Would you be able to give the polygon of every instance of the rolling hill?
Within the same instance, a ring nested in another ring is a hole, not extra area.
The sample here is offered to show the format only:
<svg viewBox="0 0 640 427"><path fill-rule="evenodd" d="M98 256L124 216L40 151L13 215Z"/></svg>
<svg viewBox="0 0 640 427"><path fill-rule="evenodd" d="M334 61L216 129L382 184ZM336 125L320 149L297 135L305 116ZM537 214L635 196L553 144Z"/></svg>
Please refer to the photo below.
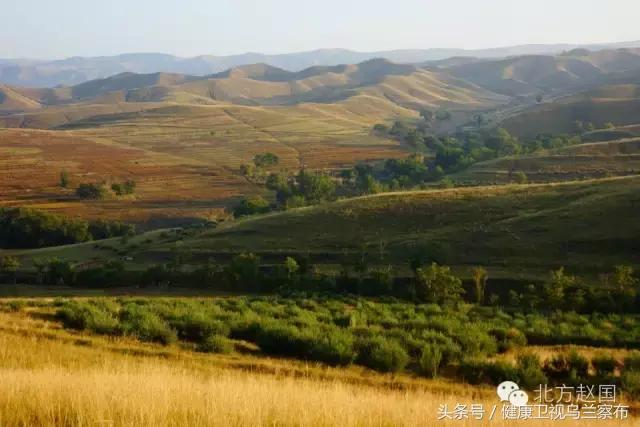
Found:
<svg viewBox="0 0 640 427"><path fill-rule="evenodd" d="M451 74L459 78L465 79L494 92L511 96L532 96L546 92L564 92L597 85L601 85L627 78L637 79L640 69L640 51L636 49L625 49L598 51L593 52L582 49L578 49L554 56L522 56L493 61L476 61L464 62L446 67Z"/></svg>
<svg viewBox="0 0 640 427"><path fill-rule="evenodd" d="M205 76L164 73L137 74L129 72L68 87L42 88L0 87L0 126L10 129L0 131L0 150L8 167L4 178L7 191L0 200L5 205L27 204L94 217L102 216L137 221L174 215L184 218L214 217L242 195L261 192L239 175L240 166L264 151L277 154L282 168L336 169L364 161L403 157L412 150L408 145L372 132L373 125L401 119L411 122L418 119L418 111L447 109L454 119L436 124L435 133L453 129L468 122L476 112L509 111L502 125L523 139L545 132L571 132L576 120L592 121L599 128L610 120L617 125L637 124L638 85L627 83L599 85L601 76L627 76L636 65L637 50L612 51L571 51L559 56L532 56L497 60L452 61L446 65L422 67L374 59L353 65L317 66L298 71L290 71L265 64L248 65ZM524 169L533 181L602 177L636 172L636 159L630 155L612 156L570 154L519 160L515 169ZM70 168L77 182L131 178L141 183L137 199L86 203L56 189L56 178L63 168ZM537 88L544 79L572 92L564 97L552 97L533 107L508 94L512 83ZM504 181L504 171L515 170L509 160L500 160L483 171L481 165L469 171L468 179L482 183ZM89 155L64 164L69 139L77 146L117 148L104 163ZM579 84L595 85L586 90L575 90L558 74L584 77ZM166 166L165 200L152 183L164 182L157 177ZM152 173L135 163L139 161L155 169ZM34 160L16 153L34 152ZM13 159L19 159L20 172L15 172ZM132 167L127 153L137 153ZM505 74L510 78L494 79L498 71ZM41 142L49 137L52 142L45 147ZM42 129L41 133L18 129ZM486 70L476 75L473 70Z"/></svg>
<svg viewBox="0 0 640 427"><path fill-rule="evenodd" d="M521 111L505 119L502 125L515 135L524 138L531 138L541 133L570 134L580 131L576 127L576 122L590 123L597 128L602 128L608 123L618 126L634 125L640 123L640 84L618 84L612 85L597 86L589 90L580 92L556 99Z"/></svg>
<svg viewBox="0 0 640 427"><path fill-rule="evenodd" d="M232 254L252 252L262 256L267 261L280 261L287 255L309 256L314 263L331 268L332 263L350 260L355 263L364 253L370 264L393 264L402 271L412 255L422 254L466 273L473 266L482 265L490 269L492 277L514 280L541 279L552 269L562 266L586 274L606 271L616 264L639 264L640 223L635 218L640 203L640 176L553 184L497 186L383 194L339 201L329 204L254 217L221 225L216 229L188 235L154 232L136 237L127 251L136 261L130 267L141 268L150 263L167 262L180 250L188 264L212 260L227 261ZM14 252L24 258L54 256L80 263L114 258L121 244L114 240L101 245L83 244L65 247Z"/></svg>
<svg viewBox="0 0 640 427"><path fill-rule="evenodd" d="M417 63L440 60L456 56L463 56L483 58L496 58L520 55L551 55L577 48L585 48L595 50L640 46L640 41L608 44L592 45L559 44L553 45L528 45L474 50L434 48L430 49L399 50L372 52L356 52L344 49L321 49L312 51L286 54L269 55L254 53L226 56L205 55L189 58L184 58L158 53L135 53L112 56L92 57L74 57L58 60L0 59L0 83L19 86L44 87L55 87L61 85L74 85L91 80L102 79L119 73L130 72L144 74L159 72L198 75L202 76L221 72L225 70L251 64L263 63L290 71L297 71L316 66L331 66L357 63L376 58L381 58L400 63Z"/></svg>
<svg viewBox="0 0 640 427"><path fill-rule="evenodd" d="M586 143L553 150L534 155L502 158L478 163L463 171L450 176L456 183L468 185L483 185L506 184L516 182L518 172L525 173L529 182L557 182L567 180L572 180L600 178L610 176L624 176L640 174L640 138L630 138L611 141Z"/></svg>

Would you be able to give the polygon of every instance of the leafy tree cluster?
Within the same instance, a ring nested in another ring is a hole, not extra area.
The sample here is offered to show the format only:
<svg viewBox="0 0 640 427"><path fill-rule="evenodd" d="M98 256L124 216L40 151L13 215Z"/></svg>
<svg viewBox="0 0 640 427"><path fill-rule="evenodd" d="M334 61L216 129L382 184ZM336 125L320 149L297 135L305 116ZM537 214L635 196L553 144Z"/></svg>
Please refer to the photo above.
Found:
<svg viewBox="0 0 640 427"><path fill-rule="evenodd" d="M136 182L132 180L127 180L121 183L113 183L111 186L111 190L118 196L129 195L134 194L136 186Z"/></svg>
<svg viewBox="0 0 640 427"><path fill-rule="evenodd" d="M275 154L269 152L262 154L258 154L254 157L253 162L256 167L263 168L267 168L272 167L278 165L279 161L279 157Z"/></svg>
<svg viewBox="0 0 640 427"><path fill-rule="evenodd" d="M240 171L242 175L254 181L263 182L268 173L268 169L271 169L278 165L280 161L279 157L273 153L269 152L255 155L252 164L242 164L240 167Z"/></svg>
<svg viewBox="0 0 640 427"><path fill-rule="evenodd" d="M108 193L107 187L102 183L80 183L76 190L76 194L79 198L87 200L101 200L107 197Z"/></svg>
<svg viewBox="0 0 640 427"><path fill-rule="evenodd" d="M105 183L80 183L76 190L76 194L79 198L87 200L101 200L107 198L111 192L117 196L121 196L134 194L137 183L133 180L130 179L123 182L113 182L109 189Z"/></svg>
<svg viewBox="0 0 640 427"><path fill-rule="evenodd" d="M541 286L530 285L521 291L511 290L506 303L511 306L530 311L549 310L573 310L579 312L590 312L594 311L609 312L630 312L637 311L640 306L640 282L632 266L620 265L615 267L611 273L601 274L597 284L591 284L573 275L569 274L562 268L551 272L550 276Z"/></svg>
<svg viewBox="0 0 640 427"><path fill-rule="evenodd" d="M276 201L272 204L260 196L251 196L243 198L235 208L233 213L236 217L267 212L274 209L286 209L316 204L336 199L338 183L332 176L319 172L302 169L293 176L285 172L276 172L269 174L265 181L265 187L274 192Z"/></svg>
<svg viewBox="0 0 640 427"><path fill-rule="evenodd" d="M36 248L77 243L95 239L100 239L134 233L133 226L117 222L109 222L105 221L89 222L81 219L71 218L61 215L25 208L1 208L0 213L0 248Z"/></svg>

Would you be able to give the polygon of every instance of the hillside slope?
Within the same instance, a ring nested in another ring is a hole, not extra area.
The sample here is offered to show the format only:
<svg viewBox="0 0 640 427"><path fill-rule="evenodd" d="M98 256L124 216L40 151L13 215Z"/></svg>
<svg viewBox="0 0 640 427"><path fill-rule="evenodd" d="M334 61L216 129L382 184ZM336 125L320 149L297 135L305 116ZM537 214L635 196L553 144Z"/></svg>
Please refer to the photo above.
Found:
<svg viewBox="0 0 640 427"><path fill-rule="evenodd" d="M610 176L640 175L640 138L629 138L619 140L590 143L585 143L526 156L501 158L475 164L463 171L449 176L457 183L469 185L487 185L511 183L516 181L518 173L524 172L529 182L556 182L566 180L587 179L600 178Z"/></svg>
<svg viewBox="0 0 640 427"><path fill-rule="evenodd" d="M592 52L579 49L555 56L523 56L491 61L481 61L465 62L445 67L453 76L465 79L494 92L511 96L532 96L546 92L565 92L596 85L602 85L612 82L620 83L620 80L636 79L640 70L640 51L636 49L623 49Z"/></svg>
<svg viewBox="0 0 640 427"><path fill-rule="evenodd" d="M320 263L351 256L354 263L365 246L370 263L380 262L380 249L384 254L384 263L404 265L413 254L424 253L439 261L458 266L486 265L511 277L540 273L562 265L574 268L606 270L616 263L640 263L640 223L636 219L640 201L640 177L543 185L489 187L385 194L341 201L321 206L300 209L248 219L181 242L182 247L202 257L226 253L253 252L267 256L283 256L287 254L310 254L315 261ZM156 254L169 251L171 247L159 245L150 250Z"/></svg>

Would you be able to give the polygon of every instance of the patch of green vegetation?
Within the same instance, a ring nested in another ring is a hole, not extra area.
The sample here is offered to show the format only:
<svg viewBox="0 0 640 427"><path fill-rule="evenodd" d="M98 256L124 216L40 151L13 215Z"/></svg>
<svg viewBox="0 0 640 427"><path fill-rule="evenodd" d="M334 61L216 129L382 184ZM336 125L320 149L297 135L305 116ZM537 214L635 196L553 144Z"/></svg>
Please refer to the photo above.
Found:
<svg viewBox="0 0 640 427"><path fill-rule="evenodd" d="M640 179L636 177L546 185L525 185L398 193L357 198L243 220L185 240L184 246L200 253L252 252L257 254L310 255L319 259L351 259L366 257L370 265L380 263L398 265L406 263L407 258L424 254L442 264L471 267L477 265L509 272L507 277L541 275L564 264L569 270L587 274L610 270L615 264L640 264L636 235L640 235L640 223L635 219L640 200Z"/></svg>
<svg viewBox="0 0 640 427"><path fill-rule="evenodd" d="M0 208L0 248L36 248L71 244L96 239L100 239L131 234L135 231L134 226L118 222L113 222L101 220L91 222L84 220L27 208Z"/></svg>
<svg viewBox="0 0 640 427"><path fill-rule="evenodd" d="M411 371L431 378L444 373L474 383L497 383L510 379L530 386L548 382L555 384L574 384L606 378L633 391L638 358L632 355L621 365L604 353L599 353L590 360L574 352L556 354L544 360L530 353L521 353L515 364L504 361L486 361L501 352L526 346L528 337L549 337L548 343L576 344L584 342L585 337L591 337L592 345L605 347L618 346L637 347L640 343L640 315L603 314L581 315L569 312L521 314L517 312L509 313L495 307L483 307L465 304L456 308L431 304L405 303L390 299L375 300L347 297L298 295L289 297L245 297L214 299L124 298L61 301L57 314L65 327L110 335L131 335L142 340L170 344L178 339L193 346L194 351L225 353L232 351L234 339L255 343L263 354L341 365L354 363L384 372ZM499 341L514 338L514 346L501 346ZM623 376L612 375L622 367ZM495 331L513 331L501 335Z"/></svg>

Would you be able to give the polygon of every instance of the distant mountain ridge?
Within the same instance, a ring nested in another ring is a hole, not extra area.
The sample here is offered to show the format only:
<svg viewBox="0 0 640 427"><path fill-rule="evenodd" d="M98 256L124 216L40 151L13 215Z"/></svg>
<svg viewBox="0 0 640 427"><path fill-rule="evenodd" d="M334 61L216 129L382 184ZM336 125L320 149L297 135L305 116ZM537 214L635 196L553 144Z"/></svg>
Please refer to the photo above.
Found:
<svg viewBox="0 0 640 427"><path fill-rule="evenodd" d="M498 58L526 55L552 55L575 49L603 50L607 49L640 47L640 40L630 42L586 45L574 44L527 45L471 50L441 48L368 52L358 52L345 49L322 49L305 52L269 55L256 53L226 56L207 55L185 58L159 53L132 53L113 56L91 57L73 57L60 60L47 61L24 59L0 59L0 84L31 87L53 87L61 85L70 86L127 72L147 74L156 73L174 73L201 76L219 73L242 66L260 63L292 72L298 72L315 66L326 67L359 63L376 58L382 58L397 63L420 63L443 60L455 57Z"/></svg>

